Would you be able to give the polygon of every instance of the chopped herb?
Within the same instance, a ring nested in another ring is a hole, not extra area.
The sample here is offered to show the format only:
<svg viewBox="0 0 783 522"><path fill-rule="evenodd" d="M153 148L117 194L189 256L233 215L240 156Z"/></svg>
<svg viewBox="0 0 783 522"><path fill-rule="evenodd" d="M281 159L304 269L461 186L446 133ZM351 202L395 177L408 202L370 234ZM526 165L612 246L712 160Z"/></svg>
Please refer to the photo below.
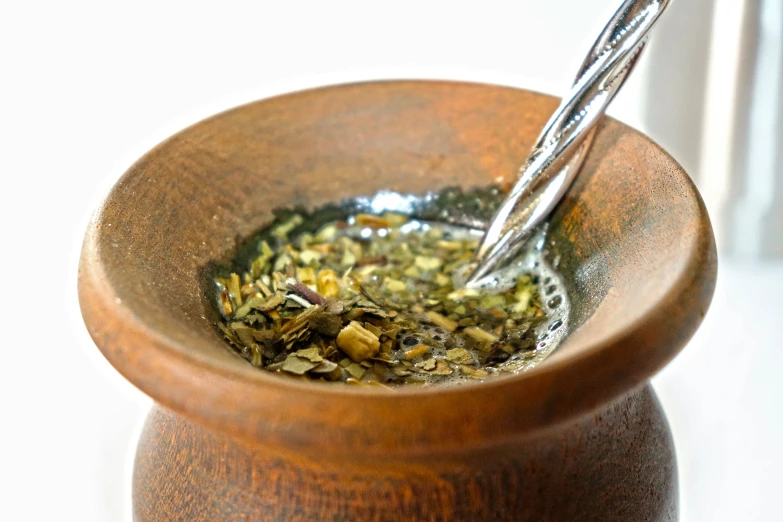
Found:
<svg viewBox="0 0 783 522"><path fill-rule="evenodd" d="M366 369L357 363L353 363L345 368L346 372L356 379L361 379L364 374L366 373Z"/></svg>
<svg viewBox="0 0 783 522"><path fill-rule="evenodd" d="M426 345L419 345L405 352L400 357L405 360L411 360L427 353L431 350L431 347Z"/></svg>
<svg viewBox="0 0 783 522"><path fill-rule="evenodd" d="M282 366L282 370L297 375L302 375L319 365L318 364L306 359L301 358L295 355L288 355Z"/></svg>
<svg viewBox="0 0 783 522"><path fill-rule="evenodd" d="M433 358L431 358L416 364L415 366L420 368L426 371L431 371L435 369L437 365L437 360Z"/></svg>
<svg viewBox="0 0 783 522"><path fill-rule="evenodd" d="M367 330L359 323L355 321L352 321L340 331L336 338L337 346L353 360L359 362L369 358L378 353L380 346L379 338L371 332Z"/></svg>
<svg viewBox="0 0 783 522"><path fill-rule="evenodd" d="M459 326L457 322L450 319L434 311L430 311L425 314L429 320L429 321L445 329L450 332L454 332Z"/></svg>
<svg viewBox="0 0 783 522"><path fill-rule="evenodd" d="M422 384L486 378L504 372L521 372L541 357L537 356L536 326L546 319L536 279L525 273L510 281L511 288L485 293L455 285L469 265L480 236L464 228L443 224L414 222L406 215L388 212L382 215L364 213L315 227L300 213L288 213L267 232L243 273L233 273L217 280L219 309L225 319L218 325L233 350L257 367L282 374L361 385L383 386L410 383ZM462 220L471 223L467 213Z"/></svg>
<svg viewBox="0 0 783 522"><path fill-rule="evenodd" d="M446 351L446 359L450 362L461 364L470 364L475 363L472 354L467 350L463 348L455 348L450 350Z"/></svg>

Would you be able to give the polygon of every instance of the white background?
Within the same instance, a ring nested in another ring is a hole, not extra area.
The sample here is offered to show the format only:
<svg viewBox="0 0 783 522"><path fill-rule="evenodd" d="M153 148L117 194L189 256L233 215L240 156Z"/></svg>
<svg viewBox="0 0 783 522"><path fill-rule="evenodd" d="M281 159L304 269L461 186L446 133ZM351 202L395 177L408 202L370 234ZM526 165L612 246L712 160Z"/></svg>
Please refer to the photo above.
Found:
<svg viewBox="0 0 783 522"><path fill-rule="evenodd" d="M224 2L206 5L190 2L0 2L0 217L4 287L0 368L0 492L0 520L128 521L132 450L150 401L116 374L93 346L80 320L75 288L78 251L89 216L105 192L135 159L172 133L211 114L254 99L322 84L380 78L446 78L505 84L562 94L596 34L618 3L614 0L369 2L333 0L329 2ZM780 509L783 426L783 354L775 339L780 329L783 264L746 262L723 261L716 297L705 323L688 348L653 381L671 421L679 458L682 519L686 521L783 520ZM642 66L613 105L612 114L644 130L645 71Z"/></svg>

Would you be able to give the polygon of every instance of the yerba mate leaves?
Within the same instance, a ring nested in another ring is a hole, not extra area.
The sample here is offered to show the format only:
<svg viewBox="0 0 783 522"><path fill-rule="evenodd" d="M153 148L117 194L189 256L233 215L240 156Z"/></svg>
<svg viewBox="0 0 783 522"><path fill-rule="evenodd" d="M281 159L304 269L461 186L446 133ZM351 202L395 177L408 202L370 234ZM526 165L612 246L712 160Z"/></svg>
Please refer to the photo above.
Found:
<svg viewBox="0 0 783 522"><path fill-rule="evenodd" d="M471 258L481 236L469 228L412 220L406 215L388 212L378 216L364 211L344 219L311 226L305 213L282 213L279 219L258 244L256 256L248 262L245 272L216 280L218 289L217 301L225 321L217 326L237 353L256 366L284 375L359 385L415 385L485 379L496 374L521 371L533 360L536 347L534 327L546 318L534 279L523 273L508 290L485 293L455 285ZM460 208L487 213L487 209L475 202ZM466 212L460 220L470 222Z"/></svg>

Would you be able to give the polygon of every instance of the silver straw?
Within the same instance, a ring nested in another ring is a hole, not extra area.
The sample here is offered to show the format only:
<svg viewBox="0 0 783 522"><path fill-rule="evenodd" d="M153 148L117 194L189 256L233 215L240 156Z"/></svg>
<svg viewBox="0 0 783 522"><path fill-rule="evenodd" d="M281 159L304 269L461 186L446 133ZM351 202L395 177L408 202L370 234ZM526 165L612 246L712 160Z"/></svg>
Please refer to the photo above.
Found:
<svg viewBox="0 0 783 522"><path fill-rule="evenodd" d="M492 220L474 257L475 268L467 280L467 286L480 284L480 280L503 262L515 254L538 224L546 218L565 194L578 172L590 146L596 124L633 69L645 45L647 36L668 4L670 0L626 0L615 13L594 44L581 67L572 88L544 128L521 171L519 180Z"/></svg>

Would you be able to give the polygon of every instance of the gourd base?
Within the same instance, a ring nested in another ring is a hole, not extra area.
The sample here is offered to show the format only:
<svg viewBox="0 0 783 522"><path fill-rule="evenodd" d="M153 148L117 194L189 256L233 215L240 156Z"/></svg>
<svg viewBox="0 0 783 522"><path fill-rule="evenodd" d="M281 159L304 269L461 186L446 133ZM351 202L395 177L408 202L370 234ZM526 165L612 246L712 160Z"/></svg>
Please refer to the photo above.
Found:
<svg viewBox="0 0 783 522"><path fill-rule="evenodd" d="M149 414L138 446L133 479L133 519L139 522L182 521L464 521L468 522L533 520L540 521L672 521L677 519L677 486L675 456L668 425L652 388L648 384L590 415L502 446L435 456L398 457L372 462L362 461L360 448L356 448L357 460L334 461L331 456L304 456L241 444L156 405Z"/></svg>

